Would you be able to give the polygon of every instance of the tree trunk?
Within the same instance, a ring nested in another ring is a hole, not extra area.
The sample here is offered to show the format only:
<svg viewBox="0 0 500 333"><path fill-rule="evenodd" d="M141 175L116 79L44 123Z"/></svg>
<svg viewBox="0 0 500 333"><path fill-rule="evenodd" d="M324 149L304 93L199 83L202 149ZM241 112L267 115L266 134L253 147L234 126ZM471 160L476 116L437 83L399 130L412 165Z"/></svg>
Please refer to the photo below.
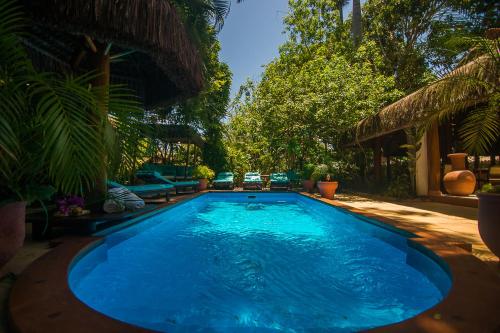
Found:
<svg viewBox="0 0 500 333"><path fill-rule="evenodd" d="M343 8L344 2L345 1L341 0L338 3L338 8L339 12L340 22L342 24L344 20L343 13Z"/></svg>
<svg viewBox="0 0 500 333"><path fill-rule="evenodd" d="M353 40L355 47L359 46L359 44L361 41L362 37L361 8L360 0L353 0L352 22L352 34Z"/></svg>

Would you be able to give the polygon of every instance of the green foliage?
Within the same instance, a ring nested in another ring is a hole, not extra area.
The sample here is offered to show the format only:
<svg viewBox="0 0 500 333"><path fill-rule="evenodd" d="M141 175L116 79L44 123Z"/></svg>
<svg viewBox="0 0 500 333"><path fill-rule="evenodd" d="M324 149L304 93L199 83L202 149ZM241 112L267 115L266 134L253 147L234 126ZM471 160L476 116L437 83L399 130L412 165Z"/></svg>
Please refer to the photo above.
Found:
<svg viewBox="0 0 500 333"><path fill-rule="evenodd" d="M111 135L104 135L104 129L109 128L109 133L120 132L123 127L130 126L131 122L124 122L122 114L129 112L140 112L139 105L130 93L119 87L92 88L91 83L96 75L86 74L78 76L62 76L51 73L40 73L35 71L18 37L23 28L23 19L17 7L9 0L0 0L0 92L0 197L30 201L46 198L48 193L53 193L52 185L59 192L78 194L93 188L97 179L104 174L108 155L112 154L112 147L117 146L115 141L111 140ZM109 109L113 120L110 125L101 109Z"/></svg>
<svg viewBox="0 0 500 333"><path fill-rule="evenodd" d="M411 187L411 183L407 173L404 172L397 175L395 179L390 182L385 193L387 196L400 199L405 199L410 197L410 193L413 193Z"/></svg>
<svg viewBox="0 0 500 333"><path fill-rule="evenodd" d="M279 57L267 65L260 83L247 82L241 89L233 104L227 127L225 140L231 167L240 170L258 169L266 173L283 170L301 170L306 163L325 163L330 161L333 154L341 150L341 141L346 131L363 118L376 112L383 106L401 96L401 92L394 88L394 79L381 73L377 68L384 62L375 42L367 42L354 51L348 30L338 19L338 8L332 1L320 0L290 1L290 12L284 21L290 39L281 47Z"/></svg>
<svg viewBox="0 0 500 333"><path fill-rule="evenodd" d="M488 184L484 184L480 192L489 193L493 193L500 194L500 185L496 185L494 186L490 183L486 183Z"/></svg>
<svg viewBox="0 0 500 333"><path fill-rule="evenodd" d="M311 180L315 181L313 182L323 181L327 180L327 176L330 175L330 169L328 165L324 164L321 164L316 166L311 176Z"/></svg>
<svg viewBox="0 0 500 333"><path fill-rule="evenodd" d="M199 179L206 179L210 180L214 179L215 175L215 172L207 166L203 165L199 165L201 166L197 166L193 171L193 177Z"/></svg>
<svg viewBox="0 0 500 333"><path fill-rule="evenodd" d="M305 180L311 180L312 175L315 169L315 165L311 163L307 163L304 167L302 173L302 178Z"/></svg>

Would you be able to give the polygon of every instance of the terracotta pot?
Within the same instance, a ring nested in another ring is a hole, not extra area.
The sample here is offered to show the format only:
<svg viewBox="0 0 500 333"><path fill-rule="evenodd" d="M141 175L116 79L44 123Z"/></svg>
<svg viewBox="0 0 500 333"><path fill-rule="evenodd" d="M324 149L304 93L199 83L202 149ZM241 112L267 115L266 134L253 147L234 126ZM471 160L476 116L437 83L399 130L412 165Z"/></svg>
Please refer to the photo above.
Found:
<svg viewBox="0 0 500 333"><path fill-rule="evenodd" d="M478 217L478 228L482 239L491 251L498 257L500 257L500 218L499 220L500 212L500 194L490 193L478 193L479 202Z"/></svg>
<svg viewBox="0 0 500 333"><path fill-rule="evenodd" d="M204 178L202 179L198 179L199 183L199 190L202 191L207 189L208 187L208 179Z"/></svg>
<svg viewBox="0 0 500 333"><path fill-rule="evenodd" d="M455 153L448 155L452 165L452 171L447 173L443 178L444 186L447 192L452 195L465 196L469 195L473 193L476 185L476 179L474 174L470 171L465 169L465 159L468 154L462 153Z"/></svg>
<svg viewBox="0 0 500 333"><path fill-rule="evenodd" d="M314 188L314 181L312 180L303 180L303 185L304 191L311 193L313 193L312 192Z"/></svg>
<svg viewBox="0 0 500 333"><path fill-rule="evenodd" d="M451 162L452 167L452 171L463 170L465 169L465 159L467 156L467 154L463 153L452 153L454 154L449 154L447 155Z"/></svg>
<svg viewBox="0 0 500 333"><path fill-rule="evenodd" d="M25 222L26 202L14 202L1 207L0 208L0 268L9 261L23 244L25 236Z"/></svg>
<svg viewBox="0 0 500 333"><path fill-rule="evenodd" d="M463 196L471 195L474 191L476 183L476 179L474 175L471 171L467 170L463 170L459 171L453 171L446 174L443 179L445 190L452 195Z"/></svg>
<svg viewBox="0 0 500 333"><path fill-rule="evenodd" d="M322 197L325 198L330 199L334 199L334 197L336 190L338 186L338 182L324 182L320 181L316 183Z"/></svg>

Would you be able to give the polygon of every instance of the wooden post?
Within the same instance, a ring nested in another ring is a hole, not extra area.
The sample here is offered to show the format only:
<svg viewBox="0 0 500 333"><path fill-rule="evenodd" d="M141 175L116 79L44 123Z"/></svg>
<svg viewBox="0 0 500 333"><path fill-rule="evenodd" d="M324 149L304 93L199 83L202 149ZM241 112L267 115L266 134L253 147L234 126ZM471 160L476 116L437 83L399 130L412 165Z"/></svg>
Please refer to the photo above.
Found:
<svg viewBox="0 0 500 333"><path fill-rule="evenodd" d="M391 157L390 155L386 157L387 165L387 180L390 182L392 180L392 176L391 161Z"/></svg>
<svg viewBox="0 0 500 333"><path fill-rule="evenodd" d="M375 139L374 144L374 174L376 183L381 183L381 164L382 160L381 147L381 138L379 137Z"/></svg>
<svg viewBox="0 0 500 333"><path fill-rule="evenodd" d="M428 165L428 196L442 196L441 187L441 172L440 153L439 138L438 125L434 124L426 133L427 137L427 143Z"/></svg>
<svg viewBox="0 0 500 333"><path fill-rule="evenodd" d="M108 114L107 100L109 95L110 73L110 56L105 52L107 48L105 44L97 43L90 43L93 45L97 45L95 51L93 48L91 55L91 60L97 75L92 82L93 87L99 88L98 95L98 106L101 116L96 120L96 125L100 126L101 120L107 118ZM107 174L106 170L107 162L107 157L104 153L101 157L101 165L100 176L96 179L94 192L89 194L89 201L97 206L104 198L107 191ZM104 128L101 127L102 135L104 135Z"/></svg>
<svg viewBox="0 0 500 333"><path fill-rule="evenodd" d="M185 163L184 178L185 180L187 177L187 171L189 163L189 158L190 146L190 142L188 139L187 148Z"/></svg>

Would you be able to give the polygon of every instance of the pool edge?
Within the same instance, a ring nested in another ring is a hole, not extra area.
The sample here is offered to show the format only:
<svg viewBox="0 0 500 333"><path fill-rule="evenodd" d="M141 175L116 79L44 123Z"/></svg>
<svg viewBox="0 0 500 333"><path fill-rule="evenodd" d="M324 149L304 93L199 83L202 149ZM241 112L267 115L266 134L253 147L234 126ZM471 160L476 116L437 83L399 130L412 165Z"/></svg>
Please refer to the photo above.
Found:
<svg viewBox="0 0 500 333"><path fill-rule="evenodd" d="M446 263L453 277L452 285L448 294L442 302L416 316L395 324L375 328L367 331L375 333L393 332L491 332L500 328L500 320L496 309L500 308L500 278L488 269L485 264L454 242L443 242L437 235L420 230L415 226L407 225L399 221L381 216L368 211L350 207L337 201L320 200L305 193L293 192L310 198L380 222L416 235L411 241L434 253ZM71 268L85 253L102 241L103 237L65 237L62 244L35 261L21 274L11 290L8 305L8 316L10 328L14 332L88 332L90 327L93 332L153 332L142 328L113 319L88 307L74 296L69 287L68 275ZM208 192L203 192L196 196L180 200L178 204ZM141 221L139 220L126 227ZM164 211L166 207L157 212Z"/></svg>

